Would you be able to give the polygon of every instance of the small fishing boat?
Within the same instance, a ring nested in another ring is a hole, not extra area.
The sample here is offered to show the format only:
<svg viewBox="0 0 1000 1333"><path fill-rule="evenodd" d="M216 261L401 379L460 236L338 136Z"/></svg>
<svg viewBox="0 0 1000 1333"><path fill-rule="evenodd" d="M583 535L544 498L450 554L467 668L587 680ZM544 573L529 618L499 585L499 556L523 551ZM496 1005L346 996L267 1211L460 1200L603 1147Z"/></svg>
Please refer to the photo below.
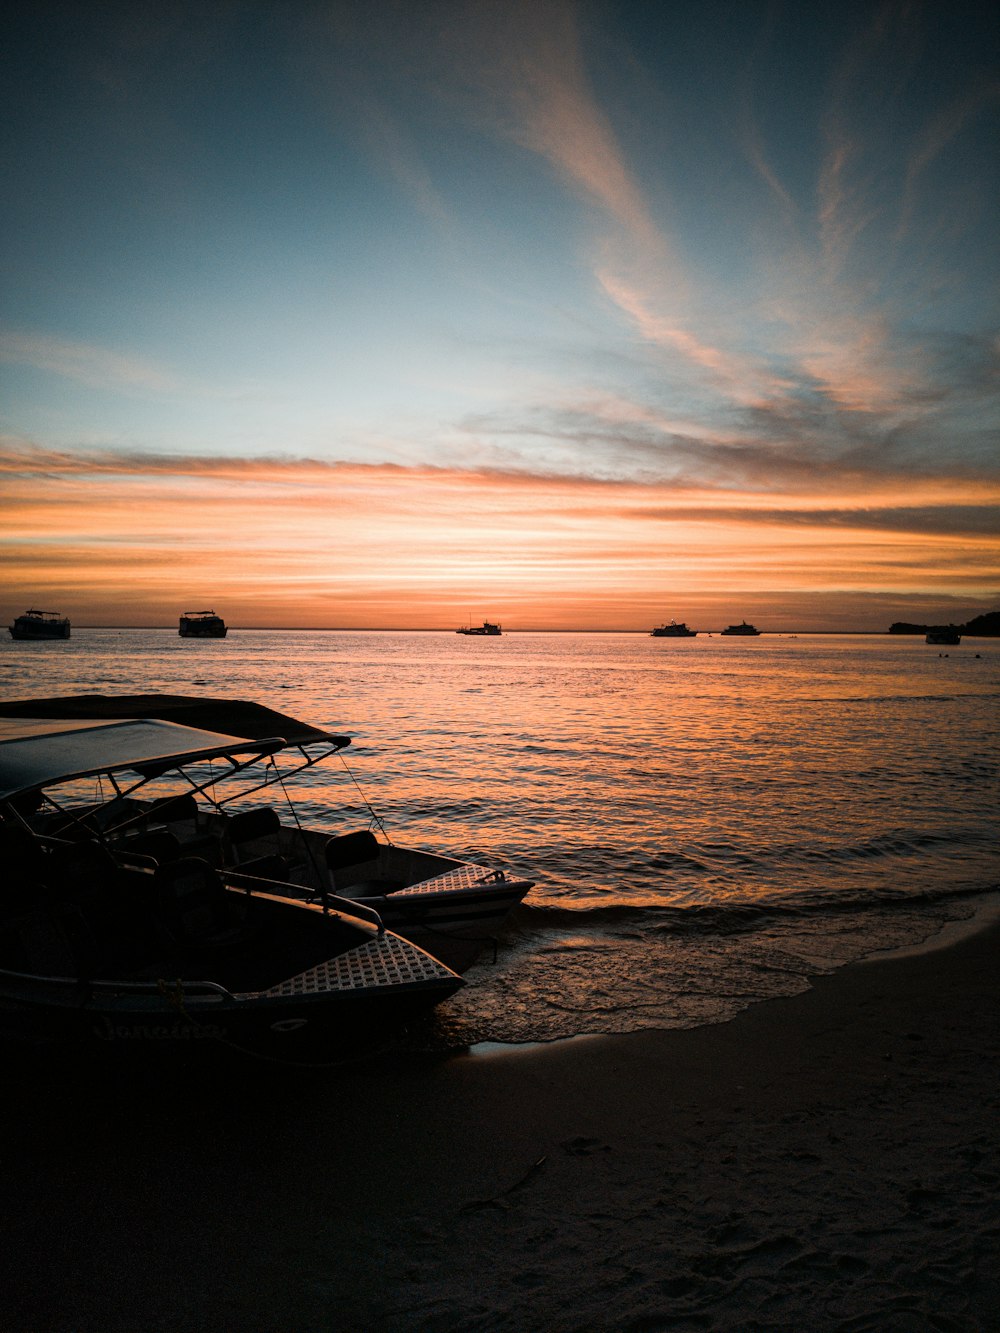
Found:
<svg viewBox="0 0 1000 1333"><path fill-rule="evenodd" d="M744 620L738 625L730 625L720 633L723 636L743 636L747 637L760 635L760 631L755 627Z"/></svg>
<svg viewBox="0 0 1000 1333"><path fill-rule="evenodd" d="M662 624L651 631L651 637L670 638L683 638L696 637L698 632L688 628L685 622L677 622L672 620L669 624Z"/></svg>
<svg viewBox="0 0 1000 1333"><path fill-rule="evenodd" d="M375 912L324 893L312 901L294 897L278 880L214 866L191 845L175 857L158 859L137 839L120 836L115 820L136 809L129 790L164 774L199 774L220 764L236 774L283 747L283 738L249 740L172 722L151 719L51 720L20 717L0 720L0 850L5 878L0 910L0 1038L31 1047L54 1045L83 1055L111 1048L159 1050L204 1044L277 1060L313 1063L360 1052L460 988L462 978L417 946L389 931ZM83 799L97 784L113 793L107 802Z"/></svg>
<svg viewBox="0 0 1000 1333"><path fill-rule="evenodd" d="M104 804L56 809L54 792L33 818L34 826L54 836L96 836L106 842L165 862L193 854L206 859L214 868L279 880L283 894L320 902L330 893L378 915L384 926L424 949L456 972L463 972L495 938L534 883L517 874L429 851L394 844L370 804L368 826L339 828L336 810L330 810L330 828L305 828L288 793L294 778L350 746L350 736L336 735L252 702L176 695L66 696L0 704L0 716L65 720L158 719L268 745L251 760L232 766L220 748L206 782L203 755L196 769L179 764L163 776L154 768L136 775L126 794L116 779ZM267 803L262 793L281 794L285 815Z"/></svg>
<svg viewBox="0 0 1000 1333"><path fill-rule="evenodd" d="M223 619L211 610L205 611L188 611L179 618L179 633L180 637L197 638L224 638L227 634L227 627Z"/></svg>
<svg viewBox="0 0 1000 1333"><path fill-rule="evenodd" d="M30 609L22 615L17 617L9 627L9 631L13 639L24 641L69 639L71 635L71 621L57 612Z"/></svg>
<svg viewBox="0 0 1000 1333"><path fill-rule="evenodd" d="M455 632L461 635L472 636L499 636L503 633L500 624L487 621L484 621L481 626L473 626L459 627Z"/></svg>

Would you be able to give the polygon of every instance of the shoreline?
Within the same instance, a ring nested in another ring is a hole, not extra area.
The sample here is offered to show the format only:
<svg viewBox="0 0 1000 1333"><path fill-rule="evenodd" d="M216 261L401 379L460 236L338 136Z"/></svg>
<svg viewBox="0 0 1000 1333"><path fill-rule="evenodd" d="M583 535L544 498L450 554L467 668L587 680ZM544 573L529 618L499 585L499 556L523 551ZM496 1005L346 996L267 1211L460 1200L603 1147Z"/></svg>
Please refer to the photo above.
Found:
<svg viewBox="0 0 1000 1333"><path fill-rule="evenodd" d="M151 1076L76 1084L55 1069L45 1083L15 1080L6 1093L4 1141L9 1203L5 1216L6 1329L117 1333L135 1330L306 1333L362 1327L447 1333L600 1330L768 1329L975 1330L988 1328L1000 1303L1000 1091L996 1061L1000 1039L1000 923L995 919L929 949L864 960L813 979L809 992L760 1002L721 1025L568 1041L491 1056L383 1058L342 1071L214 1070L190 1080Z"/></svg>

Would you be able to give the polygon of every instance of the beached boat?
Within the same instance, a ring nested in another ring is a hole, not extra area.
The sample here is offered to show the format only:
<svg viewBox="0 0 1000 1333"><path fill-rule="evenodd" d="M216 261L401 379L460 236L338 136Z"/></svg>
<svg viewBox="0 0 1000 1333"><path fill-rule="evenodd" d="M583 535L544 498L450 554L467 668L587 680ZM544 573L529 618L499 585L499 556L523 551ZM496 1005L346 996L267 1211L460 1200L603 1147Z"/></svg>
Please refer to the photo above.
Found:
<svg viewBox="0 0 1000 1333"><path fill-rule="evenodd" d="M688 628L685 622L672 621L668 624L662 624L651 631L651 637L670 638L681 638L696 637L698 632Z"/></svg>
<svg viewBox="0 0 1000 1333"><path fill-rule="evenodd" d="M206 782L205 770L222 764L235 775L284 747L283 738L249 740L159 719L49 720L20 717L0 720L0 845L5 883L0 909L0 1037L31 1046L53 1044L84 1053L115 1045L131 1049L208 1043L278 1060L321 1061L361 1051L458 989L462 978L420 948L386 929L376 913L326 893L309 902L254 868L252 874L213 866L193 845L161 859L114 821L138 810L132 792L160 774ZM113 792L109 802L79 801L81 787L93 794L95 778Z"/></svg>
<svg viewBox="0 0 1000 1333"><path fill-rule="evenodd" d="M959 645L961 641L961 631L953 625L946 627L942 626L930 628L927 632L925 638L926 644L943 645Z"/></svg>
<svg viewBox="0 0 1000 1333"><path fill-rule="evenodd" d="M188 611L179 618L179 633L180 637L199 638L224 638L227 634L227 628L223 619L217 615L211 610L206 611Z"/></svg>
<svg viewBox="0 0 1000 1333"><path fill-rule="evenodd" d="M54 836L92 836L165 862L196 853L221 870L264 876L282 882L284 894L320 901L330 892L377 914L386 927L423 948L455 971L464 971L487 944L492 946L511 912L533 885L531 880L495 868L393 843L370 806L368 827L338 831L303 827L286 788L292 778L346 748L351 740L250 702L172 695L93 695L0 703L0 717L45 718L71 721L137 718L158 719L270 745L255 764L230 765L222 748L209 782L184 764L162 777L153 771L136 777L125 799L116 782L103 806L85 805L83 809L54 809L51 799L34 817L35 827ZM284 818L260 793L278 794L288 810Z"/></svg>
<svg viewBox="0 0 1000 1333"><path fill-rule="evenodd" d="M500 624L486 621L484 621L481 626L468 626L458 628L456 632L461 635L472 636L499 636L503 633Z"/></svg>
<svg viewBox="0 0 1000 1333"><path fill-rule="evenodd" d="M722 631L720 635L727 636L760 636L760 631L752 625L745 621L737 625L731 625Z"/></svg>
<svg viewBox="0 0 1000 1333"><path fill-rule="evenodd" d="M52 640L67 639L71 637L71 621L57 612L51 612L34 609L30 609L22 615L17 617L9 627L10 635L16 640Z"/></svg>

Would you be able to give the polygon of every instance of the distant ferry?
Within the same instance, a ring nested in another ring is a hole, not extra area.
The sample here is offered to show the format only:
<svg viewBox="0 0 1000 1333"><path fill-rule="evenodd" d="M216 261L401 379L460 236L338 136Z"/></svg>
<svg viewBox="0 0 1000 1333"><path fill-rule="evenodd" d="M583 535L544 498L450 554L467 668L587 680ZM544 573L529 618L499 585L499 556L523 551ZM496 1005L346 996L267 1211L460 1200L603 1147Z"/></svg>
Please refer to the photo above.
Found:
<svg viewBox="0 0 1000 1333"><path fill-rule="evenodd" d="M946 627L936 627L929 630L926 634L925 640L927 644L948 645L959 645L961 641L961 632L953 626Z"/></svg>
<svg viewBox="0 0 1000 1333"><path fill-rule="evenodd" d="M179 635L183 637L206 638L225 638L227 633L227 628L223 619L216 615L214 611L190 611L181 616L179 620Z"/></svg>
<svg viewBox="0 0 1000 1333"><path fill-rule="evenodd" d="M49 612L30 608L26 613L17 617L9 627L10 635L16 640L41 640L68 639L72 636L70 620L56 612Z"/></svg>
<svg viewBox="0 0 1000 1333"><path fill-rule="evenodd" d="M651 637L662 637L675 638L696 637L698 632L688 628L685 622L671 621L669 625L664 624L651 630Z"/></svg>
<svg viewBox="0 0 1000 1333"><path fill-rule="evenodd" d="M737 625L731 625L720 633L724 636L759 636L760 632L757 628L745 621Z"/></svg>
<svg viewBox="0 0 1000 1333"><path fill-rule="evenodd" d="M480 636L500 636L502 632L500 624L484 621L482 626L475 626L461 627L457 629L456 633L463 635Z"/></svg>

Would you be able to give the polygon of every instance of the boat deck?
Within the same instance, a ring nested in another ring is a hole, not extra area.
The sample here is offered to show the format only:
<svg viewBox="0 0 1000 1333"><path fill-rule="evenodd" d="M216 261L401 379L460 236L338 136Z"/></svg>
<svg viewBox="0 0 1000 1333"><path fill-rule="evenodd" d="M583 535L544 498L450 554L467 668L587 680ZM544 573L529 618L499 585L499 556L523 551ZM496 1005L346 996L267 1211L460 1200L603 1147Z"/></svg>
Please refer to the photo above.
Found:
<svg viewBox="0 0 1000 1333"><path fill-rule="evenodd" d="M269 998L275 998L394 986L405 982L419 983L449 977L449 971L428 954L416 950L405 941L394 935L386 935L354 949L347 953L324 961L261 992L242 994L236 998L248 998L252 995Z"/></svg>

